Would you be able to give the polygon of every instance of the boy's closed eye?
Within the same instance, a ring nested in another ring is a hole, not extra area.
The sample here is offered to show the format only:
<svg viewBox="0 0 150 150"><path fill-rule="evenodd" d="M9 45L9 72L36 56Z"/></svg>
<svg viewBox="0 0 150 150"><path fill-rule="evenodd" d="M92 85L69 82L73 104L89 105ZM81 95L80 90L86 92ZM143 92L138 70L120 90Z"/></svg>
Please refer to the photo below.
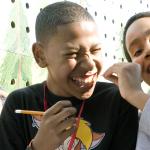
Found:
<svg viewBox="0 0 150 150"><path fill-rule="evenodd" d="M72 53L68 53L67 52L66 57L72 59L73 58L77 58L78 54L78 52L70 52Z"/></svg>
<svg viewBox="0 0 150 150"><path fill-rule="evenodd" d="M79 52L71 52L67 54L66 53L67 58L77 58L79 56ZM100 53L101 52L101 48L95 48L97 49L92 49L91 52L91 54L96 55Z"/></svg>
<svg viewBox="0 0 150 150"><path fill-rule="evenodd" d="M97 54L101 53L101 48L94 48L96 49L92 49L91 52L93 55L97 55Z"/></svg>

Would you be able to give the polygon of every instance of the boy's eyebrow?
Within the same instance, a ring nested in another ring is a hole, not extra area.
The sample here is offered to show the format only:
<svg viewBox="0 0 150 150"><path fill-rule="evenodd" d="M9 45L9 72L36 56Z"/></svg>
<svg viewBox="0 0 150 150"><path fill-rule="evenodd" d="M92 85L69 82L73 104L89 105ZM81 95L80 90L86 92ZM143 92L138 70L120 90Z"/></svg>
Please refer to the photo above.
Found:
<svg viewBox="0 0 150 150"><path fill-rule="evenodd" d="M75 53L79 51L79 48L77 47L70 46L66 46L64 50L60 52L63 54L74 53L75 51Z"/></svg>
<svg viewBox="0 0 150 150"><path fill-rule="evenodd" d="M72 44L67 44L65 47L65 51L69 50L68 49L72 51L77 51L83 48L81 45L77 46ZM97 47L102 47L102 43L96 43L90 46L92 47L90 48L94 47L92 48Z"/></svg>
<svg viewBox="0 0 150 150"><path fill-rule="evenodd" d="M102 44L103 43L97 43L92 45L94 46L92 47L100 46L101 48Z"/></svg>
<svg viewBox="0 0 150 150"><path fill-rule="evenodd" d="M79 51L80 48L71 46L67 46L64 52L68 52L69 49L69 52L75 52Z"/></svg>
<svg viewBox="0 0 150 150"><path fill-rule="evenodd" d="M67 43L65 47L67 48L65 49L68 49L79 50L79 46L76 45L71 43Z"/></svg>

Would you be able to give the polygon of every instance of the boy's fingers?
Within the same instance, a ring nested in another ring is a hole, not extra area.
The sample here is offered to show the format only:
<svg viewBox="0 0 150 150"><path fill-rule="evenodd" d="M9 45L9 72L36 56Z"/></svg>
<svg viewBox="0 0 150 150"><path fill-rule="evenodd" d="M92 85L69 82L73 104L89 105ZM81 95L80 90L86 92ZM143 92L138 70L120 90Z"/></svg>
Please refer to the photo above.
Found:
<svg viewBox="0 0 150 150"><path fill-rule="evenodd" d="M69 119L65 120L58 125L58 129L60 133L66 131L64 130L69 130L73 127L76 126L76 121L75 117L70 117L72 118L67 118Z"/></svg>
<svg viewBox="0 0 150 150"><path fill-rule="evenodd" d="M45 118L47 116L48 118L51 114L52 115L59 113L63 108L72 106L72 103L70 101L64 100L62 101L60 101L58 102L50 108L45 112Z"/></svg>
<svg viewBox="0 0 150 150"><path fill-rule="evenodd" d="M57 122L61 122L73 116L75 116L76 112L77 112L76 108L72 107L67 107L69 108L63 108L62 111L55 115L55 117L57 120Z"/></svg>
<svg viewBox="0 0 150 150"><path fill-rule="evenodd" d="M58 126L63 122L66 120L70 119L71 117L75 116L76 112L76 109L73 107L67 107L69 108L65 108L60 112L52 116L51 117L51 121L50 119L51 122L50 123L51 125L54 124L54 126Z"/></svg>

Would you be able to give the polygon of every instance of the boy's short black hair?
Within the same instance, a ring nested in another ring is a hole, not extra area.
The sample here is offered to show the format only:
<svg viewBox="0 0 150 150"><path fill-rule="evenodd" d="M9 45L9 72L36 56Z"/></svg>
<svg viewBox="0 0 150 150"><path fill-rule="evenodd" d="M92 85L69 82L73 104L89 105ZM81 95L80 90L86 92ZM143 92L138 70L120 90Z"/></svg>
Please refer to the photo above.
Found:
<svg viewBox="0 0 150 150"><path fill-rule="evenodd" d="M123 50L126 58L128 62L132 62L131 58L128 52L126 45L126 40L125 42L126 36L126 34L129 27L133 22L141 18L146 17L150 17L150 11L146 11L148 12L141 12L136 14L131 17L130 17L125 26L123 34Z"/></svg>
<svg viewBox="0 0 150 150"><path fill-rule="evenodd" d="M46 39L48 37L50 38L57 30L57 26L66 24L74 22L83 21L81 20L90 21L94 21L93 17L88 13L86 9L85 9L81 6L78 4L71 2L67 1L63 1L61 2L57 2L49 5L42 9L38 15L36 21L35 29L36 35L36 40L38 41L42 41Z"/></svg>

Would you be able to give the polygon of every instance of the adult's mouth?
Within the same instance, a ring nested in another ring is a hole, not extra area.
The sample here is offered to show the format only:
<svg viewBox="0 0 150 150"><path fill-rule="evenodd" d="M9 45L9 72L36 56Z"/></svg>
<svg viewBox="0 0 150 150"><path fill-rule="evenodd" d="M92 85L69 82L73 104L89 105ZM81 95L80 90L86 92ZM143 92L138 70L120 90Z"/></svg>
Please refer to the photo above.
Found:
<svg viewBox="0 0 150 150"><path fill-rule="evenodd" d="M146 71L148 73L150 73L150 65L148 65Z"/></svg>

